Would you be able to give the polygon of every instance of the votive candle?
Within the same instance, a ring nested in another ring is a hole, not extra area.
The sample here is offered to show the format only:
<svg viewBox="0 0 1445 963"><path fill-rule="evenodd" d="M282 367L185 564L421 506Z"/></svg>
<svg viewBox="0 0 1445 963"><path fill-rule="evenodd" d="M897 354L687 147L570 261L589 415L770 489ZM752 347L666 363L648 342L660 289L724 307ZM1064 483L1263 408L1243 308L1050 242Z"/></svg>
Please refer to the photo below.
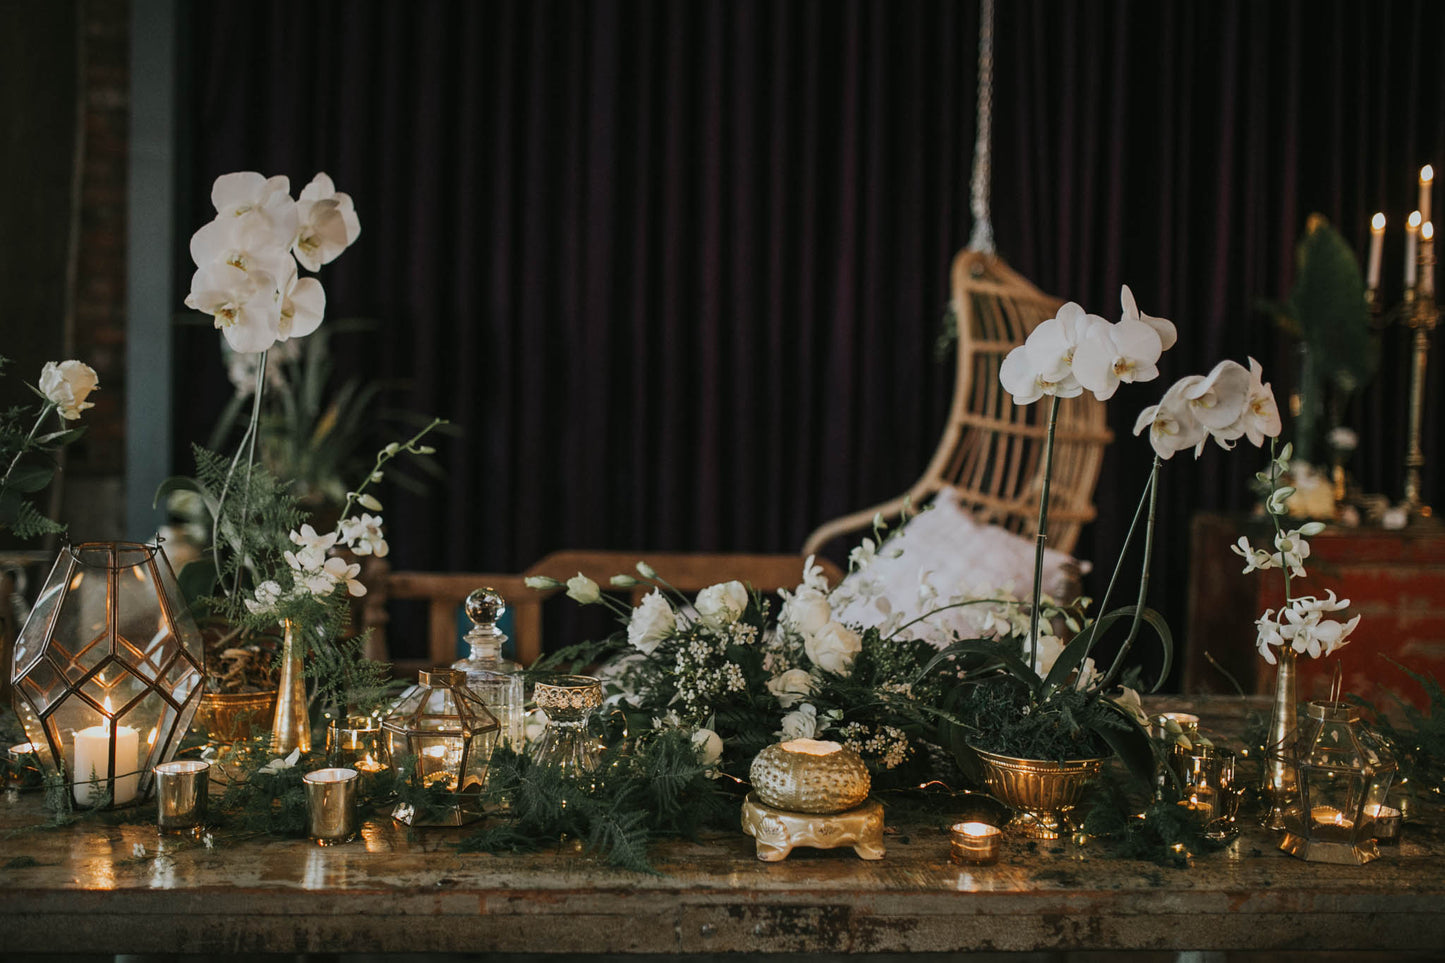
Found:
<svg viewBox="0 0 1445 963"><path fill-rule="evenodd" d="M950 857L953 862L963 864L988 865L998 862L1001 832L997 827L981 822L963 822L952 825L950 832Z"/></svg>

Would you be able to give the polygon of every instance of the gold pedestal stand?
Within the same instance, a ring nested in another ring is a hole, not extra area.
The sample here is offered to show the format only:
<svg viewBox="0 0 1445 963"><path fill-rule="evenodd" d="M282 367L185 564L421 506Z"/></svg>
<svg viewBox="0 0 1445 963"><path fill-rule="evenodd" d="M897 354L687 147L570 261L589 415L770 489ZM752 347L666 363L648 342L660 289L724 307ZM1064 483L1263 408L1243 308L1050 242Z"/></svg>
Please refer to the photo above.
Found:
<svg viewBox="0 0 1445 963"><path fill-rule="evenodd" d="M884 858L885 852L883 841L884 816L882 804L872 797L850 810L830 814L792 812L771 807L759 800L755 792L748 794L742 806L742 827L745 833L755 837L757 858L766 861L779 861L786 858L794 847L835 848L851 845L858 857L871 860Z"/></svg>

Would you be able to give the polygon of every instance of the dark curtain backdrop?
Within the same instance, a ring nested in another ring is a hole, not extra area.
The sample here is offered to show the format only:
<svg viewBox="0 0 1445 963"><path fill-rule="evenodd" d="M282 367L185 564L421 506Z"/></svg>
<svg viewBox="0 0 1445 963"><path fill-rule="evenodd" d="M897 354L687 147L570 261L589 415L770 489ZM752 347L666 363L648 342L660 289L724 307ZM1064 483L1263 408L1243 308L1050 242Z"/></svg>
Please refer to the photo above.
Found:
<svg viewBox="0 0 1445 963"><path fill-rule="evenodd" d="M331 315L379 318L375 336L340 345L343 365L393 385L391 403L452 418L463 432L442 446L448 481L424 499L393 496L387 515L399 568L517 571L556 547L793 551L819 522L899 493L922 471L942 429L953 369L933 360L952 256L969 238L968 182L974 134L978 7L975 2L288 2L185 5L192 60L182 101L189 148L184 187L195 227L209 218L208 185L218 173L244 168L291 175L295 190L322 169L355 198L364 229L359 244L323 273ZM1363 254L1373 210L1389 214L1385 298L1398 300L1404 214L1415 206L1414 173L1427 160L1445 169L1445 82L1436 59L1445 42L1445 5L1423 2L1005 2L997 10L993 212L1000 253L1043 288L1116 320L1119 284L1129 282L1145 311L1175 319L1182 336L1164 364L1164 380L1206 370L1222 357L1258 356L1283 399L1295 364L1293 349L1255 305L1289 290L1295 239L1310 212L1324 213ZM1182 626L1190 513L1248 505L1247 479L1264 458L1248 450L1177 460L1166 471L1154 601ZM1350 411L1364 444L1351 466L1367 489L1400 495L1406 400L1405 332L1384 330L1382 374ZM1100 516L1079 547L1083 556L1112 559L1147 469L1148 445L1128 435L1135 417L1169 382L1121 391L1110 408L1116 434L1097 494ZM177 448L205 434L225 394L212 331L183 329ZM1426 497L1437 497L1445 443L1433 402L1441 381L1434 353L1428 385Z"/></svg>

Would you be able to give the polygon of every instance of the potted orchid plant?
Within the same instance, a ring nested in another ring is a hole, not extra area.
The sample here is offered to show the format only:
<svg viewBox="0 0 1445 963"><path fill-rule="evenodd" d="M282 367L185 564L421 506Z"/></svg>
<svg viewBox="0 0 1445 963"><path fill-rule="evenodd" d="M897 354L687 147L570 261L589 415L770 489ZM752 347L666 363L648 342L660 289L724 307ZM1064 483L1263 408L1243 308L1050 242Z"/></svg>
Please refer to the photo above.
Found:
<svg viewBox="0 0 1445 963"><path fill-rule="evenodd" d="M962 766L983 773L997 792L1020 786L1036 788L1053 769L1067 769L1075 786L1109 754L1116 754L1141 780L1153 778L1154 761L1136 691L1137 670L1125 671L1126 658L1147 625L1163 649L1163 665L1152 689L1167 677L1172 657L1172 639L1165 619L1146 605L1160 470L1177 453L1193 449L1197 456L1211 438L1227 450L1242 436L1257 446L1280 432L1280 419L1270 386L1262 381L1260 366L1251 359L1249 367L1225 360L1206 375L1191 375L1175 383L1158 403L1140 412L1133 433L1147 433L1155 455L1123 547L1094 618L1064 623L1075 634L1066 644L1056 636L1042 605L1028 605L1026 627L997 638L965 640L943 650L928 668L949 665L962 679L946 707L956 721L944 724ZM1159 358L1177 339L1172 322L1141 313L1128 286L1121 291L1122 319L1113 324L1073 303L1066 304L1003 360L999 380L1017 404L1028 405L1049 397L1042 486L1037 527L1034 599L1040 597L1055 431L1060 400L1091 391L1100 401L1112 398L1121 385L1157 379ZM1142 527L1143 550L1137 597L1133 603L1112 609L1126 553ZM1106 632L1118 628L1124 636L1107 668L1099 671L1091 657ZM1026 810L1046 808L1014 798L1016 807Z"/></svg>
<svg viewBox="0 0 1445 963"><path fill-rule="evenodd" d="M194 234L189 247L196 266L185 305L211 316L232 351L251 358L255 382L250 417L232 454L225 456L197 448L198 476L167 479L156 498L184 491L200 498L211 520L207 554L183 568L180 579L189 596L245 633L280 624L285 630L280 662L280 694L272 733L273 749L284 752L310 740L301 660L314 651L313 672L339 699L380 679L381 668L361 658L359 644L345 645L339 637L348 617L351 599L365 594L358 557L387 555L379 501L367 490L383 479L385 466L402 452L425 457L433 452L421 439L441 422L437 419L407 440L383 447L360 485L348 492L334 527L318 533L287 480L277 478L256 460L259 426L267 384L267 359L272 348L312 334L322 323L327 298L319 279L300 275L331 262L359 238L360 223L352 200L321 172L293 200L288 178L242 171L218 177L210 194L217 216Z"/></svg>

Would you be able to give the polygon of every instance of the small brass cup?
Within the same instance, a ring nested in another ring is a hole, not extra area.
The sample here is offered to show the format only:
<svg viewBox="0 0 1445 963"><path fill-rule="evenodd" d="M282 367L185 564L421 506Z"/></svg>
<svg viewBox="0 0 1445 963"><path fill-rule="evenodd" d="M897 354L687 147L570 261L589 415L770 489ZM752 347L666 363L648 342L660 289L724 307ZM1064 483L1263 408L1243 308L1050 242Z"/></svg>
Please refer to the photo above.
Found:
<svg viewBox="0 0 1445 963"><path fill-rule="evenodd" d="M177 835L196 834L203 828L207 813L210 762L196 760L181 760L162 763L154 767L157 807L157 832L163 835Z"/></svg>
<svg viewBox="0 0 1445 963"><path fill-rule="evenodd" d="M307 792L310 839L323 846L345 843L356 839L359 831L358 805L359 783L357 770L345 768L328 768L314 771L303 776Z"/></svg>
<svg viewBox="0 0 1445 963"><path fill-rule="evenodd" d="M952 825L950 832L950 859L957 864L990 865L998 861L1002 833L999 828L982 822L962 822Z"/></svg>

